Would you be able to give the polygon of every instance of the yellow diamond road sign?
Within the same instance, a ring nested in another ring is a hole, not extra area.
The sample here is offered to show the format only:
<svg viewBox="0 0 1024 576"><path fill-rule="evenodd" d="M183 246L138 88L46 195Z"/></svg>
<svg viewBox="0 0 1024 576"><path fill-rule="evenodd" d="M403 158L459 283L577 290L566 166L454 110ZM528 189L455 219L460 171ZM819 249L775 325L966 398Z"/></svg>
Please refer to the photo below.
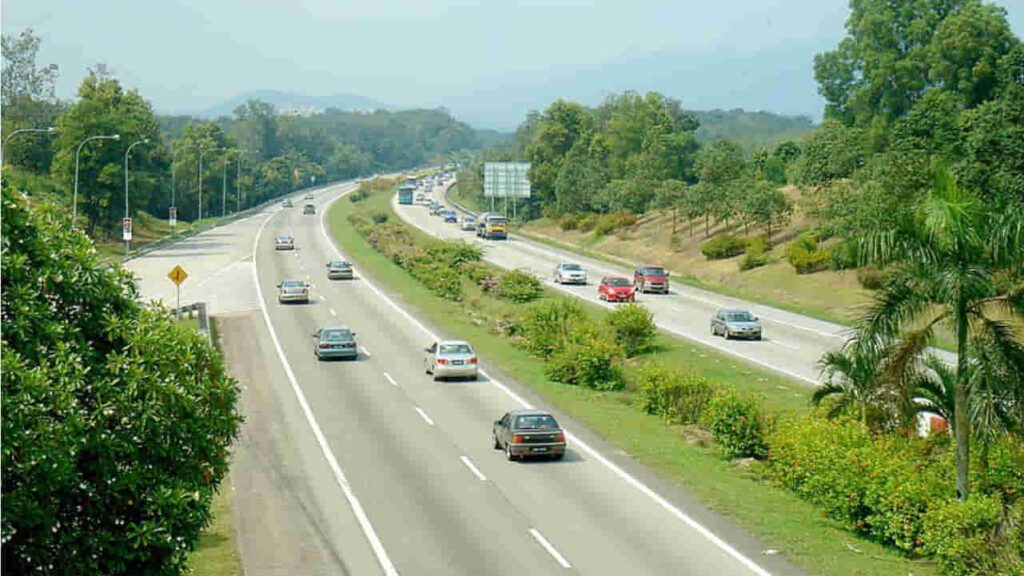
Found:
<svg viewBox="0 0 1024 576"><path fill-rule="evenodd" d="M176 265L168 274L168 278L177 285L179 285L189 276L186 272L180 265Z"/></svg>

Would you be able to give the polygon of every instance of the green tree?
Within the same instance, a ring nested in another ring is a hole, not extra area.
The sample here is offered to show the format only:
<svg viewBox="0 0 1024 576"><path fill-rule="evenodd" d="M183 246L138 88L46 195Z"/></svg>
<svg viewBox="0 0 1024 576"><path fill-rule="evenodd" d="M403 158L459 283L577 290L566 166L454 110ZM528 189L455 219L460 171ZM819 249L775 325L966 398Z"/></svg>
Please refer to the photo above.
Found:
<svg viewBox="0 0 1024 576"><path fill-rule="evenodd" d="M556 205L559 212L582 212L592 210L594 196L609 183L610 175L608 165L608 151L603 136L598 133L591 132L578 138L566 156L555 182Z"/></svg>
<svg viewBox="0 0 1024 576"><path fill-rule="evenodd" d="M592 129L593 121L588 111L582 105L562 100L558 100L549 106L542 115L525 150L526 156L531 165L529 177L531 182L531 191L541 203L548 205L556 204L555 185L564 160L576 141Z"/></svg>
<svg viewBox="0 0 1024 576"><path fill-rule="evenodd" d="M2 325L0 344L5 365L2 374L2 530L4 570L20 574L184 575L187 555L210 519L210 503L216 488L228 472L229 449L242 419L236 408L239 389L217 352L198 332L177 326L166 311L139 303L130 273L101 262L91 241L80 231L72 230L64 210L36 202L31 209L21 191L2 187Z"/></svg>
<svg viewBox="0 0 1024 576"><path fill-rule="evenodd" d="M741 208L745 222L746 221L765 226L769 241L773 233L773 226L782 227L788 222L793 210L793 203L785 193L776 185L764 180L753 180L746 185Z"/></svg>
<svg viewBox="0 0 1024 576"><path fill-rule="evenodd" d="M795 167L798 182L805 185L818 186L824 185L840 179L849 178L866 162L869 154L864 143L864 132L859 129L846 127L839 122L826 120L819 128L812 133L804 143L803 151Z"/></svg>
<svg viewBox="0 0 1024 576"><path fill-rule="evenodd" d="M200 166L200 154L202 154L202 215L214 214L215 199L221 196L223 168L229 158L228 149L238 148L235 143L215 121L190 122L184 129L181 138L173 142L175 165L175 184L179 218L183 220L194 220L199 216Z"/></svg>
<svg viewBox="0 0 1024 576"><path fill-rule="evenodd" d="M969 495L969 404L972 352L983 341L991 352L985 361L1005 366L1009 372L1024 373L1024 346L1008 322L992 315L994 308L1001 308L1009 318L1024 318L1024 280L1020 272L1024 267L1024 209L1020 205L996 213L976 195L959 187L947 169L940 166L935 171L935 182L911 218L906 218L894 228L864 234L860 251L865 262L883 266L895 266L894 278L879 290L857 329L862 339L900 339L890 356L895 366L905 365L917 358L932 341L936 327L948 325L956 337L957 362L952 433L956 442L957 488L961 500ZM996 282L999 273L1008 274L1009 282Z"/></svg>
<svg viewBox="0 0 1024 576"><path fill-rule="evenodd" d="M166 174L167 158L160 144L159 127L150 104L135 90L125 91L117 80L106 75L104 67L99 67L83 80L78 91L78 99L58 120L58 135L54 142L55 155L52 170L53 176L71 191L74 185L76 152L82 140L95 135L120 134L120 142L93 141L81 149L79 177L78 210L87 217L91 232L98 227L112 233L124 214L124 155L126 147L136 141L148 138L152 144L133 148L131 160L131 168L134 185L131 189L130 208L132 213L148 205L151 195L160 194L158 175Z"/></svg>
<svg viewBox="0 0 1024 576"><path fill-rule="evenodd" d="M276 156L283 152L279 131L277 111L272 104L254 99L238 106L234 111L238 143L244 148L259 151L261 158L268 159Z"/></svg>
<svg viewBox="0 0 1024 576"><path fill-rule="evenodd" d="M15 130L27 128L45 128L55 126L57 117L63 112L63 105L55 98L55 83L58 73L57 64L39 66L35 63L41 42L30 27L16 37L2 35L2 86L0 90L0 115L2 119L0 139L4 139ZM50 138L44 134L20 135L10 142L11 148L3 150L5 163L21 166L38 173L48 173L53 156Z"/></svg>
<svg viewBox="0 0 1024 576"><path fill-rule="evenodd" d="M811 403L817 407L830 398L828 417L833 418L852 410L863 427L878 423L881 400L885 395L887 384L886 348L875 343L857 340L852 340L841 350L829 351L819 360L818 365L825 380L823 385L815 389L811 396Z"/></svg>

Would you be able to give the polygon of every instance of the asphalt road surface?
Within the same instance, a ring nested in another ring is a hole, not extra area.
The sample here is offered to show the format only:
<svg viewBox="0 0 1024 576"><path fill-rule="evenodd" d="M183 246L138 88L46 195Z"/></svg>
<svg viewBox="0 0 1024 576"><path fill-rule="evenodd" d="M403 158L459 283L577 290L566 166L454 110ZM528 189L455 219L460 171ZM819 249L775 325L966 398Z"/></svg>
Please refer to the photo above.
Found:
<svg viewBox="0 0 1024 576"><path fill-rule="evenodd" d="M684 285L670 279L670 294L637 294L637 302L646 306L652 313L658 326L666 331L700 343L763 368L769 369L809 385L819 384L818 359L826 352L842 346L848 328L775 308L749 302ZM610 309L617 305L598 300L597 285L604 275L620 275L632 280L633 270L574 254L513 235L506 240L485 240L477 238L473 232L460 230L457 224L445 223L440 216L431 216L424 205L399 205L396 198L392 203L395 211L407 222L436 237L450 239L461 239L485 245L485 259L503 268L527 270L543 279L551 287ZM760 319L763 329L763 341L729 340L711 334L710 320L715 311L721 308L734 308L750 310ZM562 262L578 262L588 273L588 285L557 285L552 280L554 269ZM447 204L443 187L433 188L434 199ZM946 352L935 352L952 363L954 356Z"/></svg>
<svg viewBox="0 0 1024 576"><path fill-rule="evenodd" d="M350 281L327 281L325 263L340 256L324 230L323 214L329 202L352 188L345 184L316 193L317 215L302 215L300 199L292 210L274 206L246 220L212 231L217 247L203 235L131 263L144 296L167 300L166 272L177 262L195 275L188 301L216 296L220 311L231 311L221 323L225 350L232 370L244 384L243 404L247 419L232 472L239 543L247 575L308 574L529 574L700 575L801 574L782 557L761 555L766 547L556 411L568 433L569 451L563 461L511 463L490 445L490 423L510 408L545 405L519 384L481 363L486 376L475 382L434 382L423 373L422 352L436 332L359 273ZM347 325L357 333L361 352L356 362L317 362L313 355L313 332L319 327ZM306 280L313 286L310 304L278 304L275 285L286 279ZM273 237L284 232L295 236L297 250L274 252Z"/></svg>

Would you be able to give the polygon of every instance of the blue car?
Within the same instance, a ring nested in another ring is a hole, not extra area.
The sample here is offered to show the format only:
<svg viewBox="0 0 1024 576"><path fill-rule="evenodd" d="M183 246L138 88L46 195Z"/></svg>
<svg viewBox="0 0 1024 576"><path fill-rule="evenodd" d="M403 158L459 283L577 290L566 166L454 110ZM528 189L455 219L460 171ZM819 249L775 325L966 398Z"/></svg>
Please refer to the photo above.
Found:
<svg viewBox="0 0 1024 576"><path fill-rule="evenodd" d="M449 210L444 213L444 223L457 223L458 221L457 213L453 210Z"/></svg>
<svg viewBox="0 0 1024 576"><path fill-rule="evenodd" d="M355 360L359 356L355 336L357 335L346 327L318 329L313 335L316 342L314 346L314 355L318 360L337 359L344 359Z"/></svg>

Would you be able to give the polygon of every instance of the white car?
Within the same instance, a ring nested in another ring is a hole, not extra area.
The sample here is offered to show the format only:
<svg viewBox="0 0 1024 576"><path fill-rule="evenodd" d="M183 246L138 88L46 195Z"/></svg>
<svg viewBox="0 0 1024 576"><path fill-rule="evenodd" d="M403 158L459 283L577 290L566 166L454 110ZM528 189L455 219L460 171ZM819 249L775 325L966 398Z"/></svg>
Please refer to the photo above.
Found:
<svg viewBox="0 0 1024 576"><path fill-rule="evenodd" d="M554 282L558 284L587 284L587 273L579 264L571 263L562 263L557 266L554 272L553 277Z"/></svg>
<svg viewBox="0 0 1024 576"><path fill-rule="evenodd" d="M475 381L478 376L478 360L475 353L470 344L464 341L452 340L445 340L434 343L425 349L424 368L426 373L432 375L434 382L446 378L468 378Z"/></svg>
<svg viewBox="0 0 1024 576"><path fill-rule="evenodd" d="M278 297L279 303L296 302L309 303L309 286L306 282L298 280L287 280L277 285L279 290Z"/></svg>
<svg viewBox="0 0 1024 576"><path fill-rule="evenodd" d="M475 217L466 215L462 217L460 225L460 230L465 231L475 231L476 227L476 221Z"/></svg>
<svg viewBox="0 0 1024 576"><path fill-rule="evenodd" d="M275 250L295 250L294 238L290 236L286 235L283 235L275 237Z"/></svg>

